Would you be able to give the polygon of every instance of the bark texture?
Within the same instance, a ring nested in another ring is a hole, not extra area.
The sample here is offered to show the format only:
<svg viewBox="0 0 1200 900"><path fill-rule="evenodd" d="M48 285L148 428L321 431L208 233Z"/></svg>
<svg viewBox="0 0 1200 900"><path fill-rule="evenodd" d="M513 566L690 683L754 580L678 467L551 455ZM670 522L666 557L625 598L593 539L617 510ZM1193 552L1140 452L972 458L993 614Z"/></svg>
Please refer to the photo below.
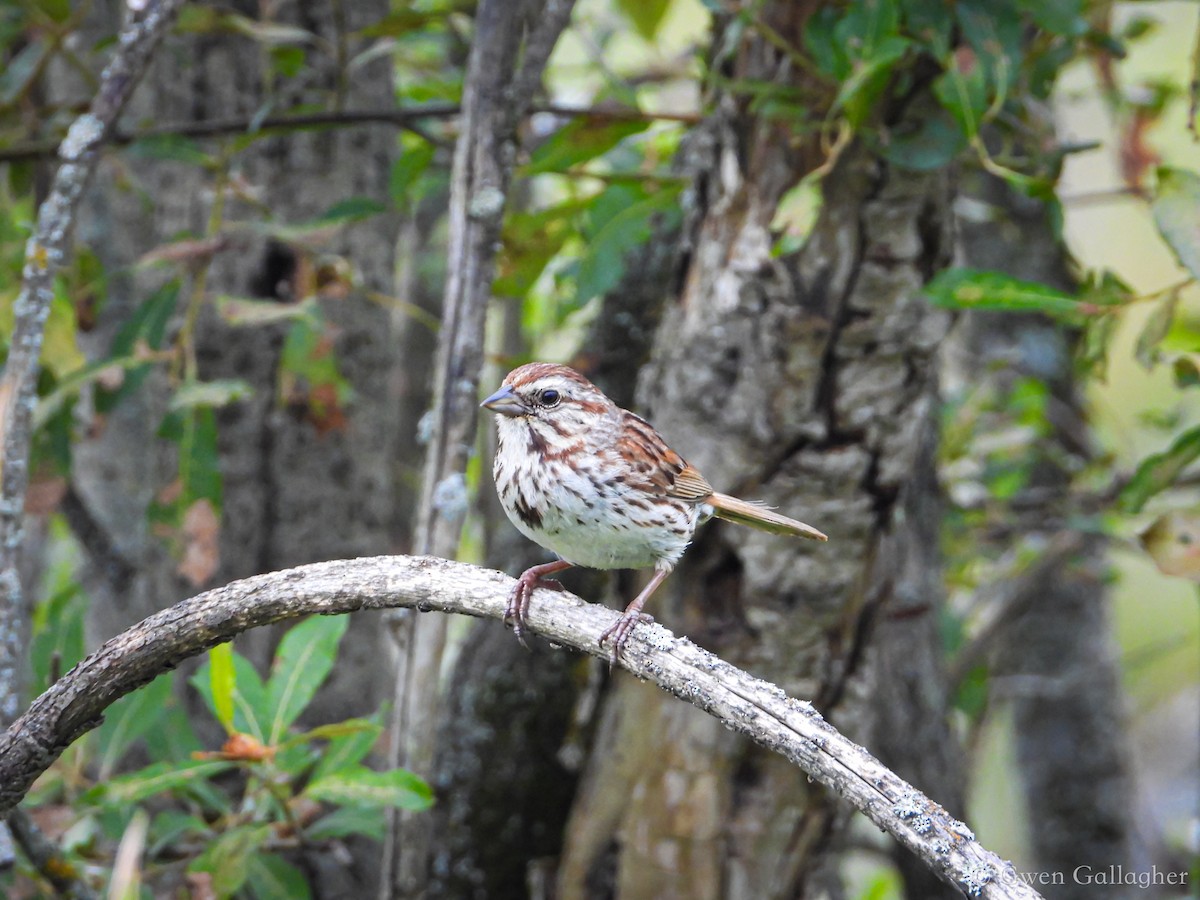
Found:
<svg viewBox="0 0 1200 900"><path fill-rule="evenodd" d="M763 500L828 532L830 544L815 546L719 525L705 530L650 605L654 616L800 696L812 697L850 733L867 738L872 720L870 621L889 600L907 563L901 492L910 483L936 399L933 361L948 321L920 297L920 287L950 254L947 176L895 170L861 144L852 144L822 182L823 208L804 250L782 259L773 255L771 224L779 199L822 159L786 122L758 116L745 99L721 93L697 155L696 205L683 290L660 327L653 357L639 383L640 410L718 490ZM633 681L617 676L572 816L560 876L561 896L680 897L794 897L836 892L837 848L847 817L833 798L802 783L775 760ZM804 88L787 55L747 30L729 58L717 61L726 77ZM763 16L793 46L799 46L804 9L780 3L764 7ZM918 90L890 110L891 123L922 113L923 94Z"/></svg>

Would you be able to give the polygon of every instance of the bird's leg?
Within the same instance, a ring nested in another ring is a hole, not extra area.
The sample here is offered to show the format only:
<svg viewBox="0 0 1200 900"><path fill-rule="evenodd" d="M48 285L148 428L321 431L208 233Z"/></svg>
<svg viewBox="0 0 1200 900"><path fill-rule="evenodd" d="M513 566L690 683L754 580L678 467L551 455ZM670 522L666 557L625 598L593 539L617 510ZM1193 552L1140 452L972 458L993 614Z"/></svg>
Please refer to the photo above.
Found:
<svg viewBox="0 0 1200 900"><path fill-rule="evenodd" d="M558 581L544 577L571 567L573 564L560 559L555 561L534 566L528 569L517 579L517 583L510 596L504 614L504 622L512 625L514 633L520 643L528 649L524 636L527 623L526 618L532 592L539 587L560 591L564 588Z"/></svg>
<svg viewBox="0 0 1200 900"><path fill-rule="evenodd" d="M610 666L615 664L621 655L625 644L634 627L639 623L645 621L653 621L652 617L641 611L647 600L669 574L669 570L660 569L656 571L653 577L643 590L629 603L621 617L600 636L599 642L601 646L612 636L613 642L610 658Z"/></svg>

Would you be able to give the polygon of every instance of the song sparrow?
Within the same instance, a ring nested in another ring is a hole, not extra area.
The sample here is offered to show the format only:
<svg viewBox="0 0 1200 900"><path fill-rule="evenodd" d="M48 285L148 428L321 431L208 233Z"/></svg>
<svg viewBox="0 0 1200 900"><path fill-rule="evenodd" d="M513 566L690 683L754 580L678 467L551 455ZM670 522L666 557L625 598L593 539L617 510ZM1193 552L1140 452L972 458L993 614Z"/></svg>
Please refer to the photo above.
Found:
<svg viewBox="0 0 1200 900"><path fill-rule="evenodd" d="M498 415L498 444L493 471L499 497L509 519L527 537L560 556L559 560L531 567L520 576L504 613L523 645L530 596L537 586L560 590L562 586L546 576L575 565L603 569L655 567L655 575L620 617L600 638L601 645L612 637L612 661L617 660L634 626L645 618L641 608L684 553L698 525L713 516L768 531L825 541L826 535L803 523L775 513L761 505L715 492L705 479L670 448L647 421L619 407L582 375L567 366L532 362L508 373L501 388L480 404Z"/></svg>

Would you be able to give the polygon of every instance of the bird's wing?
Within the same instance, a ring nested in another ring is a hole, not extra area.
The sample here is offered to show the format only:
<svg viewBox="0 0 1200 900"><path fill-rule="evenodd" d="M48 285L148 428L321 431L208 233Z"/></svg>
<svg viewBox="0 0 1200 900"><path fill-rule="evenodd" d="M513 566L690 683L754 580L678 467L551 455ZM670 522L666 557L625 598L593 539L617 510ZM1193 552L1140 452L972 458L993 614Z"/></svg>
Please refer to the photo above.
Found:
<svg viewBox="0 0 1200 900"><path fill-rule="evenodd" d="M617 444L618 451L629 464L630 472L638 486L650 493L690 502L700 501L712 493L712 489L701 475L669 447L649 423L632 413L624 411L621 434Z"/></svg>

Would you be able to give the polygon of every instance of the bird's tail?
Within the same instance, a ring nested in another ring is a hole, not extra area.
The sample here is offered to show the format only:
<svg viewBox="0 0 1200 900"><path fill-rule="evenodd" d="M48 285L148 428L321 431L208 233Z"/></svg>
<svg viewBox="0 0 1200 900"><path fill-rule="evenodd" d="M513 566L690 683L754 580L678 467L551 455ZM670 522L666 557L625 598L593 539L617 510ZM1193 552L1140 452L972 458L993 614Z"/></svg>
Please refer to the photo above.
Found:
<svg viewBox="0 0 1200 900"><path fill-rule="evenodd" d="M776 534L791 535L822 541L829 540L824 533L806 524L776 513L761 503L743 500L719 493L714 493L704 501L713 507L715 516L722 519Z"/></svg>

